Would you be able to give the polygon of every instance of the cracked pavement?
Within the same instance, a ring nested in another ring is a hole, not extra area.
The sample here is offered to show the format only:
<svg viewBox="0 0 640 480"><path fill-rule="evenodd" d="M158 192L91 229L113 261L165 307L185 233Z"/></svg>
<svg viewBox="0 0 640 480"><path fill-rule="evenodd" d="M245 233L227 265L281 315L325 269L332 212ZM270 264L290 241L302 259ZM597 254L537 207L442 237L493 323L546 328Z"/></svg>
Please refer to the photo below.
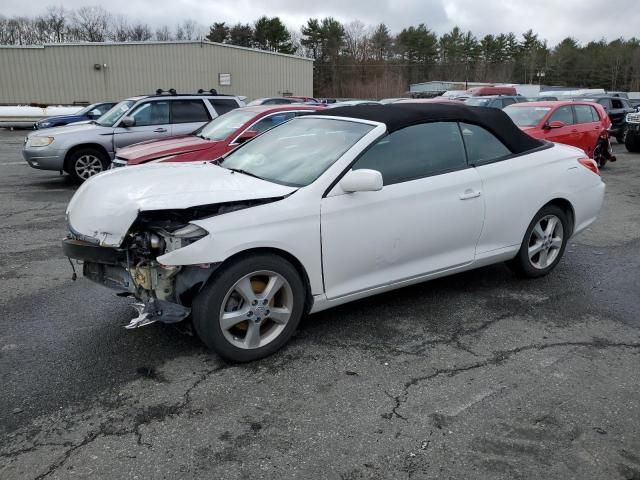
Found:
<svg viewBox="0 0 640 480"><path fill-rule="evenodd" d="M194 339L167 325L153 325L132 332L122 329L133 313L129 301L83 279L72 283L70 267L57 246L65 232L64 209L75 188L66 178L18 164L23 132L0 131L0 217L2 221L0 264L0 297L2 304L0 343L0 479L132 478L326 479L463 479L640 479L640 308L640 157L614 145L619 161L602 171L608 188L602 215L589 230L571 240L562 263L548 278L519 281L501 264L385 294L308 317L286 349L264 360L246 365L226 364Z"/></svg>

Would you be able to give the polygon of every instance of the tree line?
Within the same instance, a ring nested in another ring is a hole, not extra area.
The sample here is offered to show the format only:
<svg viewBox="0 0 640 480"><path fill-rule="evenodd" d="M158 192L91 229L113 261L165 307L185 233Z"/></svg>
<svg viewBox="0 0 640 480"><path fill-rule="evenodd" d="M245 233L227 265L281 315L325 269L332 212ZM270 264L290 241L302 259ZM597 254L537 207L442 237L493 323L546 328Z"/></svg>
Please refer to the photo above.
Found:
<svg viewBox="0 0 640 480"><path fill-rule="evenodd" d="M262 17L251 23L229 24L217 21L207 28L190 19L173 26L164 25L154 29L144 22L134 21L123 15L114 15L100 7L83 7L76 10L68 10L61 7L49 7L44 14L33 17L0 17L0 44L19 45L71 42L204 40L314 58L314 92L316 96L375 98L400 95L407 90L409 84L434 80L469 82L539 83L553 85L640 91L640 40L634 38L609 41L602 39L580 44L575 39L566 38L553 47L531 30L519 35L512 32L479 37L456 26L440 36L423 24L406 27L394 34L383 22L373 27L358 21L343 23L334 18L311 18L298 30L289 30L279 17Z"/></svg>

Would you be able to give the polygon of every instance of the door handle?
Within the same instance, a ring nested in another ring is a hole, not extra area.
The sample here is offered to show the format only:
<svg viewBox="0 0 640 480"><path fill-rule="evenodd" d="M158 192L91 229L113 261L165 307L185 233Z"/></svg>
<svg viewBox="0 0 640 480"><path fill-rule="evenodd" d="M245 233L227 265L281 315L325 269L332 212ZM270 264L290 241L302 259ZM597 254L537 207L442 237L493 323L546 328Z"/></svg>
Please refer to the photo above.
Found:
<svg viewBox="0 0 640 480"><path fill-rule="evenodd" d="M156 133L163 133L167 132L167 129L161 127L156 129L153 131Z"/></svg>
<svg viewBox="0 0 640 480"><path fill-rule="evenodd" d="M574 133L578 133L578 130L576 129L572 129L571 132Z"/></svg>
<svg viewBox="0 0 640 480"><path fill-rule="evenodd" d="M460 200L466 200L476 198L480 196L481 195L481 191L475 191L470 189L466 189L465 192L459 195Z"/></svg>

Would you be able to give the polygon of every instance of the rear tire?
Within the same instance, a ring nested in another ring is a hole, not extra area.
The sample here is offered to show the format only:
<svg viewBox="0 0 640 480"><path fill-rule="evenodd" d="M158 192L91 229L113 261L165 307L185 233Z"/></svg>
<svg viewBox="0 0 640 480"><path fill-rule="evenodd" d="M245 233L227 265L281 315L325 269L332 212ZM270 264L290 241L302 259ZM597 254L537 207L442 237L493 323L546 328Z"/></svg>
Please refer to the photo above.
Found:
<svg viewBox="0 0 640 480"><path fill-rule="evenodd" d="M566 213L556 205L547 205L536 214L528 227L519 251L515 258L506 263L517 274L524 277L535 278L546 275L553 270L562 258L571 230Z"/></svg>
<svg viewBox="0 0 640 480"><path fill-rule="evenodd" d="M104 171L108 168L109 162L104 153L94 148L83 148L75 151L69 155L65 164L65 169L72 177L76 182L81 183L87 180L93 176Z"/></svg>
<svg viewBox="0 0 640 480"><path fill-rule="evenodd" d="M607 158L608 154L607 150L607 146L605 142L599 139L598 142L594 150L593 155L593 160L597 163L598 168L602 169L606 165L608 160Z"/></svg>
<svg viewBox="0 0 640 480"><path fill-rule="evenodd" d="M629 134L626 136L625 143L626 150L632 153L639 153L640 151L640 140L638 135L629 135Z"/></svg>
<svg viewBox="0 0 640 480"><path fill-rule="evenodd" d="M290 338L295 331L304 312L306 293L304 284L297 270L290 262L279 256L271 254L260 254L240 259L218 270L193 302L193 325L200 339L211 349L225 359L235 362L248 362L268 356L280 349Z"/></svg>

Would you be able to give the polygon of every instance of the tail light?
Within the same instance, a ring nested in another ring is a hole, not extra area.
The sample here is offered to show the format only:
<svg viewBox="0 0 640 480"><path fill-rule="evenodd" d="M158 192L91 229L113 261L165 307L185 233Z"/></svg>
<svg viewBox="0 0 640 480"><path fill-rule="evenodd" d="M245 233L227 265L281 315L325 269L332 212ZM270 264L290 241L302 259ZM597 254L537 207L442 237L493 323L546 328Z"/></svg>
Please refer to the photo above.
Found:
<svg viewBox="0 0 640 480"><path fill-rule="evenodd" d="M582 158L577 161L586 168L590 170L594 173L598 175L600 175L598 167L595 161L589 158Z"/></svg>

